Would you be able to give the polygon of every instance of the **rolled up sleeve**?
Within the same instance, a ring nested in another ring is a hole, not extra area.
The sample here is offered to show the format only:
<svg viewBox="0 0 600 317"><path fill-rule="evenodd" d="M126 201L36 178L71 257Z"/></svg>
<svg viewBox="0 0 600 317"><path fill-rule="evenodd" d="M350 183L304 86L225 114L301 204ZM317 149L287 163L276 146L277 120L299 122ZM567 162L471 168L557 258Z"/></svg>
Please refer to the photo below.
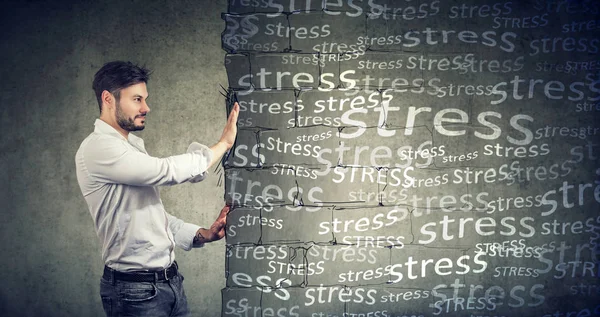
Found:
<svg viewBox="0 0 600 317"><path fill-rule="evenodd" d="M213 153L211 149L204 145L196 142L192 142L189 146L186 153L192 153L197 155L203 158L205 162L202 162L203 165L197 165L197 170L193 172L197 175L188 181L194 183L199 182L205 179L208 174L207 169L211 162L213 157ZM202 168L205 164L206 167Z"/></svg>
<svg viewBox="0 0 600 317"><path fill-rule="evenodd" d="M199 245L194 245L193 241L197 231L202 227L189 223L187 223L180 219L167 213L168 223L170 228L173 234L175 245L186 251L190 250L194 247L198 248L203 246L203 244Z"/></svg>

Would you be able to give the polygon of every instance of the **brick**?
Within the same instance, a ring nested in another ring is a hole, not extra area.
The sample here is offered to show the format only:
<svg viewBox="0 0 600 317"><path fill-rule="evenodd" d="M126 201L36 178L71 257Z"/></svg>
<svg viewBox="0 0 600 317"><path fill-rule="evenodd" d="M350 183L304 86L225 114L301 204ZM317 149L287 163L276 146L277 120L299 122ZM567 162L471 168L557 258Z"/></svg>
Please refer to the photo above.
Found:
<svg viewBox="0 0 600 317"><path fill-rule="evenodd" d="M318 235L319 223L330 221L332 217L332 207L319 207L269 206L264 206L261 208L237 208L228 215L228 228L227 243L233 245L240 243L243 244L281 244L294 245L305 242L312 241L316 243L326 243L332 240L332 235Z"/></svg>
<svg viewBox="0 0 600 317"><path fill-rule="evenodd" d="M294 122L290 125L290 120L294 120L297 106L295 92L290 90L274 91L255 90L247 94L238 94L238 98L240 105L240 110L238 122L238 127L240 131L248 128L252 130L273 129L283 129L292 127Z"/></svg>
<svg viewBox="0 0 600 317"><path fill-rule="evenodd" d="M226 27L222 34L222 47L227 53L254 52L275 52L282 51L289 49L290 43L288 35L286 31L289 25L286 15L273 16L268 14L262 14L258 13L254 14L239 15L235 14L223 14L222 17L226 23Z"/></svg>
<svg viewBox="0 0 600 317"><path fill-rule="evenodd" d="M362 50L357 44L357 37L365 35L366 31L365 19L358 19L349 17L343 14L335 15L322 11L320 12L314 12L291 14L289 17L290 25L295 28L294 32L294 36L291 36L291 48L296 51L305 52L338 53L358 52Z"/></svg>

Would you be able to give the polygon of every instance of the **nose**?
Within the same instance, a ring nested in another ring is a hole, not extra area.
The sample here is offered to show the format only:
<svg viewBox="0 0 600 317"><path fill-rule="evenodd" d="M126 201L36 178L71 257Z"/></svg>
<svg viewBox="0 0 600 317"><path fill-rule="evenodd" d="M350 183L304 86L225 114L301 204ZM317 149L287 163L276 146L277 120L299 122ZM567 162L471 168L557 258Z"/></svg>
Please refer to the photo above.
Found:
<svg viewBox="0 0 600 317"><path fill-rule="evenodd" d="M141 107L140 112L145 114L151 111L150 110L150 109L147 103L144 100L142 108Z"/></svg>

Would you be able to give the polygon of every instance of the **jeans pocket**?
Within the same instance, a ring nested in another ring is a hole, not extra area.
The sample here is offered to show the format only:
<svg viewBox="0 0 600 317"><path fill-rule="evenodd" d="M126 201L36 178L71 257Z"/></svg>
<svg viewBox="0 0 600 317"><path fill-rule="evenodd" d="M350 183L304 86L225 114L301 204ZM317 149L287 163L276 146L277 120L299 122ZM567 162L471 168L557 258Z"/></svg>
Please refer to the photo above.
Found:
<svg viewBox="0 0 600 317"><path fill-rule="evenodd" d="M129 283L123 284L120 291L120 296L123 301L137 302L150 300L157 296L157 290L156 286L152 283L146 282L136 282L134 283Z"/></svg>
<svg viewBox="0 0 600 317"><path fill-rule="evenodd" d="M112 302L110 297L105 296L101 296L101 297L103 308L107 316L112 316Z"/></svg>

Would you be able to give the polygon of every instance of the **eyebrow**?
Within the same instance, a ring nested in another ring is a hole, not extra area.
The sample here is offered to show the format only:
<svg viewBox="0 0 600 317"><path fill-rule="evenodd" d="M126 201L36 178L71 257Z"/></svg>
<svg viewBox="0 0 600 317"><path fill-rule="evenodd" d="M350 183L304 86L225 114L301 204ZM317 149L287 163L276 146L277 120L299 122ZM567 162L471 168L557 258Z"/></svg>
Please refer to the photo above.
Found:
<svg viewBox="0 0 600 317"><path fill-rule="evenodd" d="M137 94L133 96L134 98L139 97L143 99L147 99L149 97L145 97L145 98L142 96L138 94Z"/></svg>

